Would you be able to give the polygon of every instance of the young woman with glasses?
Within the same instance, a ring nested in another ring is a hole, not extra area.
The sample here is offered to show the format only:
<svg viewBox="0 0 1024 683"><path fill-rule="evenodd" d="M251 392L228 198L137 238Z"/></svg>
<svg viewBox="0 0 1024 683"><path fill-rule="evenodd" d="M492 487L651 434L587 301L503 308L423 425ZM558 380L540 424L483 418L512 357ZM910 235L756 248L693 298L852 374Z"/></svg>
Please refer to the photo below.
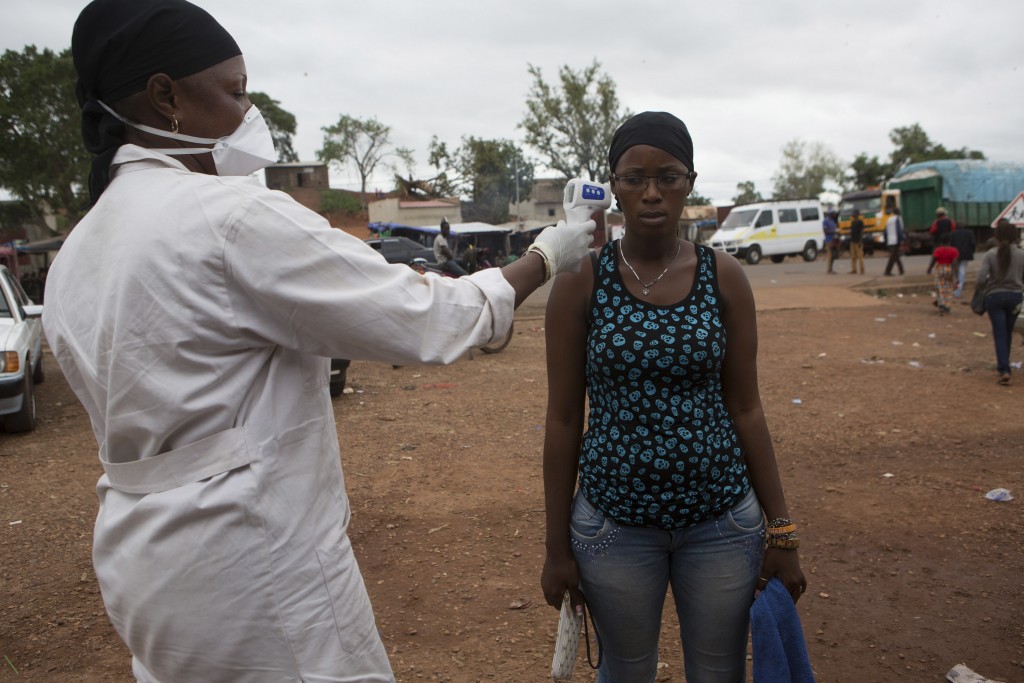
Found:
<svg viewBox="0 0 1024 683"><path fill-rule="evenodd" d="M654 680L663 603L670 584L680 623L687 681L738 681L744 679L749 610L756 592L777 576L796 602L807 586L798 561L796 527L790 519L757 386L757 338L753 295L739 262L729 255L680 239L679 220L694 181L692 141L684 123L669 113L647 112L631 117L615 133L609 151L611 188L625 219L625 237L607 245L580 272L558 275L549 298L546 323L549 393L544 459L547 553L541 581L547 602L558 608L567 590L574 606L586 601L603 646L599 683Z"/></svg>

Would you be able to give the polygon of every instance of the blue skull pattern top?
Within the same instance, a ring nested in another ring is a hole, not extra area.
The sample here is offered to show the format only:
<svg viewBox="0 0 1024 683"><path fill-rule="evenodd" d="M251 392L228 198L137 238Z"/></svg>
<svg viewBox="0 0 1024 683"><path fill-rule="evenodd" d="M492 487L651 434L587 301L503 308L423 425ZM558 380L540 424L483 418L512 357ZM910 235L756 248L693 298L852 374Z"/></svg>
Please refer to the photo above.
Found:
<svg viewBox="0 0 1024 683"><path fill-rule="evenodd" d="M679 303L665 306L649 304L628 293L618 269L618 241L603 247L597 266L589 314L586 368L589 414L580 454L580 489L584 496L607 516L626 525L672 529L683 528L722 514L741 500L751 487L743 451L722 397L721 370L726 351L726 339L713 250L697 244L698 266L692 289Z"/></svg>

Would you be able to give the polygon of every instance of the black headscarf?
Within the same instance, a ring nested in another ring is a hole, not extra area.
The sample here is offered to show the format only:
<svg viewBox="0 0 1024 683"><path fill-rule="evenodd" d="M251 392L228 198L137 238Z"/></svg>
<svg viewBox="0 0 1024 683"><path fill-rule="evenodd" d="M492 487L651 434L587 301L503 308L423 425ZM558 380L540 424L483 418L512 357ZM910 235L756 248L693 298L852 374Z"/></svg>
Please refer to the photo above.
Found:
<svg viewBox="0 0 1024 683"><path fill-rule="evenodd" d="M609 168L613 173L619 159L626 150L637 145L649 145L665 151L683 162L690 171L695 171L693 163L693 143L687 128L683 122L672 114L664 112L644 112L632 116L617 129L613 136L609 151Z"/></svg>
<svg viewBox="0 0 1024 683"><path fill-rule="evenodd" d="M92 202L96 201L109 182L109 165L117 149L123 144L124 125L99 105L98 100L110 106L119 100L145 89L149 78L160 72L176 80L192 75L241 54L236 42L218 22L204 10L184 0L95 0L82 10L75 24L72 39L72 54L78 77L76 93L82 112L82 133L86 148L98 156L94 159L89 183Z"/></svg>

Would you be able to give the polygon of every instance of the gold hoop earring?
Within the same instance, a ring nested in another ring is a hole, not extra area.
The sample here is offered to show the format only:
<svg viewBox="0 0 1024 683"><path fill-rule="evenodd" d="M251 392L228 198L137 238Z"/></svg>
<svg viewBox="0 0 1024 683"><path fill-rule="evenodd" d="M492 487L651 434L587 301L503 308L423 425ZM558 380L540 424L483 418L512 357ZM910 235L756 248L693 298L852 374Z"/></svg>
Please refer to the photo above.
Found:
<svg viewBox="0 0 1024 683"><path fill-rule="evenodd" d="M178 133L179 128L179 124L174 114L172 114L171 121L171 133Z"/></svg>

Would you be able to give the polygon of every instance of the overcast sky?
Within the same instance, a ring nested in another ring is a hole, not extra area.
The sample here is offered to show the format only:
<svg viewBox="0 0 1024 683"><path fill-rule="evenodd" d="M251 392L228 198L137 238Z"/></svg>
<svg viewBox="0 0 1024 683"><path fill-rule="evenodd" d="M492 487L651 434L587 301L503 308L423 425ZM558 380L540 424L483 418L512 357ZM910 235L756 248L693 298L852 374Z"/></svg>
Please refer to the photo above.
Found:
<svg viewBox="0 0 1024 683"><path fill-rule="evenodd" d="M768 196L783 144L794 139L823 143L847 162L861 152L885 158L892 149L887 134L895 127L920 123L932 140L951 148L980 149L992 160L1024 162L1024 51L1020 38L1024 20L1023 0L836 0L712 1L658 0L518 0L496 4L479 0L304 0L197 0L236 38L246 57L250 89L266 92L298 118L295 148L303 160L313 159L322 142L322 127L335 123L341 115L375 117L392 128L393 142L413 149L427 177L426 149L433 134L453 147L463 135L523 141L519 127L531 82L526 65L535 64L552 83L563 64L579 70L596 59L616 84L622 105L632 111L667 110L685 120L694 139L698 192L727 205L739 181L752 180ZM71 0L1 0L0 48L21 51L28 43L59 50L69 47L73 23L84 3ZM358 176L352 171L331 176L336 187L357 187ZM381 174L374 183L387 190L390 176Z"/></svg>

